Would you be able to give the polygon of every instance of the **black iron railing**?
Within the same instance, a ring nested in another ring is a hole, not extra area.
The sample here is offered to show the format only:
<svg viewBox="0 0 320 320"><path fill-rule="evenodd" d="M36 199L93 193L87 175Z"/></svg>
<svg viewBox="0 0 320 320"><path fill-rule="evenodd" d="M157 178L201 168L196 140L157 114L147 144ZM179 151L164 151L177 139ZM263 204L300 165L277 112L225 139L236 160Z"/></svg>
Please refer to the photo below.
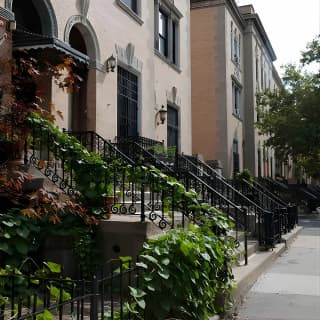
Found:
<svg viewBox="0 0 320 320"><path fill-rule="evenodd" d="M101 319L109 320L118 319L134 319L134 317L126 307L126 303L130 303L129 287L138 287L137 277L138 269L129 262L114 261L107 266L107 275L103 272L96 276L91 280L72 280L59 277L53 278L47 278L31 275L25 275L14 273L6 275L0 275L1 294L7 303L0 303L0 320L9 320L14 319L18 320L33 319L38 319L42 314L44 319L52 318L61 320L66 318L83 320L84 319L96 320Z"/></svg>
<svg viewBox="0 0 320 320"><path fill-rule="evenodd" d="M179 199L175 198L177 189L175 185L170 185L150 169L144 169L136 164L115 146L93 132L75 133L69 133L72 142L71 147L68 139L64 138L59 140L56 132L48 129L45 125L35 125L32 130L31 147L29 153L31 163L48 177L55 184L69 195L73 196L76 190L85 195L87 190L80 189L81 184L77 183L85 177L97 185L102 185L104 189L100 190L106 201L105 203L88 203L92 207L102 207L106 216L114 213L132 215L136 216L138 221L144 221L148 219L162 229L173 228L178 225L183 226L189 223L194 217L187 205L189 198L180 195ZM83 145L101 156L106 164L89 163L78 156L77 149L82 148L80 143L75 137L81 141Z"/></svg>
<svg viewBox="0 0 320 320"><path fill-rule="evenodd" d="M144 137L140 136L124 136L126 137L117 136L115 139L115 143L120 145L131 144L136 143L140 145L143 149L151 151L155 146L159 146L160 148L164 149L164 144L163 142Z"/></svg>
<svg viewBox="0 0 320 320"><path fill-rule="evenodd" d="M247 212L247 222L248 220L247 229L248 235L259 240L260 245L274 246L274 245L279 239L277 228L269 228L268 224L272 225L277 222L273 212L255 202L229 183L213 169L205 164L196 165L197 159L192 160L192 157L183 155L179 155L178 158L177 165L179 169L178 172L191 172L195 175L204 183L215 189L221 195L230 200L236 206Z"/></svg>
<svg viewBox="0 0 320 320"><path fill-rule="evenodd" d="M262 191L263 193L267 195L275 201L279 203L281 205L285 207L288 205L286 201L283 199L277 194L271 191L261 183L260 184L261 178L259 182L257 179L254 179L253 181L253 185L258 189Z"/></svg>
<svg viewBox="0 0 320 320"><path fill-rule="evenodd" d="M63 132L67 134L76 138L87 150L91 152L95 152L100 155L103 160L108 163L115 159L120 159L124 161L129 164L134 165L134 162L124 153L120 150L113 144L109 141L105 139L94 131L82 131L80 132L63 130Z"/></svg>
<svg viewBox="0 0 320 320"><path fill-rule="evenodd" d="M245 180L241 181L233 180L228 181L214 169L198 158L190 156L184 156L197 167L192 169L202 176L204 179L208 179L211 181L210 185L214 186L220 193L231 199L236 203L242 205L249 205L248 198L251 202L250 205L257 206L265 212L268 223L264 224L265 233L271 242L275 243L280 241L281 235L292 229L292 225L295 225L296 221L297 221L294 208L290 210L290 216L288 205L276 195L270 192L266 192L254 182L251 184ZM193 166L189 162L189 169Z"/></svg>

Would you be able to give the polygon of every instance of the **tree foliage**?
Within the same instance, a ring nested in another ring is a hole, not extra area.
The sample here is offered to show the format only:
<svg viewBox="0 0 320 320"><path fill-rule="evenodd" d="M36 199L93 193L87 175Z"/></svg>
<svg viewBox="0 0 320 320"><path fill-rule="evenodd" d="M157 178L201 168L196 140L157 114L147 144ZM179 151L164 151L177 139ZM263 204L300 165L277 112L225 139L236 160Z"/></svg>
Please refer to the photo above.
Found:
<svg viewBox="0 0 320 320"><path fill-rule="evenodd" d="M283 160L291 157L296 164L304 168L306 173L314 177L320 177L320 133L320 69L316 72L305 69L309 66L320 62L320 35L310 43L302 54L300 65L286 65L283 80L283 87L276 91L266 90L257 95L257 109L259 116L259 122L255 123L261 134L268 135L267 144L275 149L280 160Z"/></svg>

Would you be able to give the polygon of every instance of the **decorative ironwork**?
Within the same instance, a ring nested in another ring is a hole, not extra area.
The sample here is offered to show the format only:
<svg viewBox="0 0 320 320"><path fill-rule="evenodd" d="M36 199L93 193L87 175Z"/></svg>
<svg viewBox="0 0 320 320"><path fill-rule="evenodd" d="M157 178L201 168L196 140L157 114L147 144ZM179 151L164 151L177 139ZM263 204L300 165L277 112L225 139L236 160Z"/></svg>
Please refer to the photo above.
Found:
<svg viewBox="0 0 320 320"><path fill-rule="evenodd" d="M102 319L134 319L134 314L125 308L126 303L130 303L132 299L129 294L129 287L139 287L137 276L138 269L130 262L124 262L115 260L106 265L106 270L103 269L99 277L94 276L92 280L76 280L56 278L48 278L32 276L25 276L21 274L0 275L1 287L1 293L6 299L6 303L0 306L0 319L13 319L20 320L35 319L45 313L51 313L53 318L58 319L88 319L93 320ZM115 315L120 315L120 318Z"/></svg>

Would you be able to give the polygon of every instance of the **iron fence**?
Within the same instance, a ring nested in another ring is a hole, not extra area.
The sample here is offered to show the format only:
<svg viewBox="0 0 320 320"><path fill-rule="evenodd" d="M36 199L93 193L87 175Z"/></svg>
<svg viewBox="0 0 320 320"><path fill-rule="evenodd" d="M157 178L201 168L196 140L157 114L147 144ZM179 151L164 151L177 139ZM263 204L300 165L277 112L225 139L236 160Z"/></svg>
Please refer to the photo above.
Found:
<svg viewBox="0 0 320 320"><path fill-rule="evenodd" d="M138 267L132 266L130 261L124 262L117 260L109 264L107 269L108 273L101 272L91 280L77 280L65 279L60 276L56 278L44 277L33 275L23 275L17 272L5 275L0 275L0 293L2 297L0 301L0 320L50 319L65 320L63 319L92 320L102 319L105 320L113 320L136 319L127 306L132 301L129 292L129 287L138 287Z"/></svg>

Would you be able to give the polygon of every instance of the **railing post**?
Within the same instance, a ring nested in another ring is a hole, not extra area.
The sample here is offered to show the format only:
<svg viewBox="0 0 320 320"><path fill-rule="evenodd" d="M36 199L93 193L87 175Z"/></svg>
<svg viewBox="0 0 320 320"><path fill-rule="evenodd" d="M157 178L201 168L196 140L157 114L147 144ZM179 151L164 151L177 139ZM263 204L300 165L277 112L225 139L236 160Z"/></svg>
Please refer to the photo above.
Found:
<svg viewBox="0 0 320 320"><path fill-rule="evenodd" d="M248 233L248 220L247 218L248 210L245 209L244 212L244 241L245 257L244 255L245 261L245 265L248 265Z"/></svg>
<svg viewBox="0 0 320 320"><path fill-rule="evenodd" d="M145 222L145 208L144 204L145 200L145 196L144 191L145 193L144 187L144 183L142 183L141 186L141 222Z"/></svg>
<svg viewBox="0 0 320 320"><path fill-rule="evenodd" d="M94 275L92 285L93 283L92 290L91 304L90 313L90 320L98 320L98 296L99 292L98 287L98 281L96 277Z"/></svg>
<svg viewBox="0 0 320 320"><path fill-rule="evenodd" d="M24 164L27 165L28 163L28 150L27 143L27 139L25 139L24 144Z"/></svg>

